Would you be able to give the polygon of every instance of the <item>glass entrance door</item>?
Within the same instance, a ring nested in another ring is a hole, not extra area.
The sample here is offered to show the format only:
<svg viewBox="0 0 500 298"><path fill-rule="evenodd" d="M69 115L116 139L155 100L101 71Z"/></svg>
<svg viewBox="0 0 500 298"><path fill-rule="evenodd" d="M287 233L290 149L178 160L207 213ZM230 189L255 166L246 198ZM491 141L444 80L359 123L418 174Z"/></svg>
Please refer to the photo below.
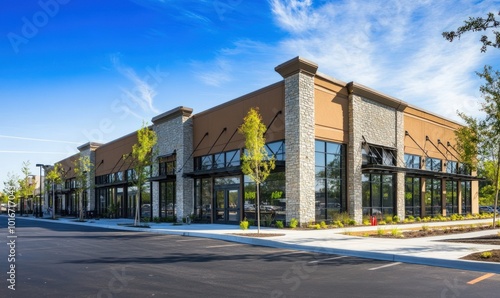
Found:
<svg viewBox="0 0 500 298"><path fill-rule="evenodd" d="M215 201L216 223L238 223L240 220L239 192L239 188L220 188L215 190Z"/></svg>

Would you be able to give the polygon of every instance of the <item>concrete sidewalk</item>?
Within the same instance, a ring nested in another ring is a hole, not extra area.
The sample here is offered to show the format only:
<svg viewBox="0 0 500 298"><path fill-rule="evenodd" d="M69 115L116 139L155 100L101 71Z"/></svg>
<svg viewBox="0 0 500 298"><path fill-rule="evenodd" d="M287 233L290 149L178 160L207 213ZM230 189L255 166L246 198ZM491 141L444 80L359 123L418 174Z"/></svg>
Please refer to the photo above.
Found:
<svg viewBox="0 0 500 298"><path fill-rule="evenodd" d="M253 233L257 231L256 226L244 232L236 225L206 224L175 225L171 223L149 223L150 228L141 228L126 226L133 223L133 219L93 219L86 222L77 222L75 218L60 218L57 222L61 223L99 227L119 230L136 231L155 233L209 238L261 246L335 254L391 261L487 272L500 273L500 263L460 260L460 258L472 253L496 249L500 249L500 246L490 245L467 244L439 241L447 239L468 238L489 235L498 235L499 229L442 236L405 239L397 239L350 236L344 233L353 232L375 230L379 228L385 229L389 232L394 228L404 229L421 227L422 225L433 226L440 226L459 225L468 226L478 224L491 223L493 219L421 223L398 225L374 226L360 226L334 229L312 230L302 230L261 228L261 233L275 233L284 234L280 236L260 238L240 236L245 233ZM49 221L53 220L30 217L21 217L25 219Z"/></svg>

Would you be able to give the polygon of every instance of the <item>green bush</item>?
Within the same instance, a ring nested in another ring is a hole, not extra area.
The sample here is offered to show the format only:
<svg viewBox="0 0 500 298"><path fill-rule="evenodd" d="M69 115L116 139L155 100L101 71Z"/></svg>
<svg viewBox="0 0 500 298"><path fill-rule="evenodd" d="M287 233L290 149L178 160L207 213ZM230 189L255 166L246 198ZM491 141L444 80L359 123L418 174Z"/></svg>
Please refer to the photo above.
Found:
<svg viewBox="0 0 500 298"><path fill-rule="evenodd" d="M249 222L245 219L246 220L241 221L239 225L240 227L240 229L245 230L247 230L249 227Z"/></svg>
<svg viewBox="0 0 500 298"><path fill-rule="evenodd" d="M284 227L283 221L276 221L275 225L276 225L277 228L281 229L285 228Z"/></svg>
<svg viewBox="0 0 500 298"><path fill-rule="evenodd" d="M390 215L388 215L384 217L384 221L388 224L392 224L393 222L393 217Z"/></svg>
<svg viewBox="0 0 500 298"><path fill-rule="evenodd" d="M397 228L393 228L391 231L391 235L394 237L402 237L402 231Z"/></svg>
<svg viewBox="0 0 500 298"><path fill-rule="evenodd" d="M416 222L420 222L423 220L419 217L416 217L415 220Z"/></svg>
<svg viewBox="0 0 500 298"><path fill-rule="evenodd" d="M493 255L491 251L488 251L481 253L480 257L484 259L487 259L492 257Z"/></svg>
<svg viewBox="0 0 500 298"><path fill-rule="evenodd" d="M379 228L377 230L377 235L379 236L383 236L385 233L385 229Z"/></svg>
<svg viewBox="0 0 500 298"><path fill-rule="evenodd" d="M425 225L422 225L422 231L426 232L427 231L429 230L429 226Z"/></svg>
<svg viewBox="0 0 500 298"><path fill-rule="evenodd" d="M363 221L363 225L368 226L372 225L371 224L371 221L368 219L364 219Z"/></svg>
<svg viewBox="0 0 500 298"><path fill-rule="evenodd" d="M324 229L328 228L328 227L325 221L321 221L320 224L319 224L322 229Z"/></svg>
<svg viewBox="0 0 500 298"><path fill-rule="evenodd" d="M293 229L297 227L298 225L298 220L294 218L292 218L289 224L289 227Z"/></svg>
<svg viewBox="0 0 500 298"><path fill-rule="evenodd" d="M160 223L160 218L158 217L154 217L153 220L155 223Z"/></svg>
<svg viewBox="0 0 500 298"><path fill-rule="evenodd" d="M333 222L334 226L341 228L345 226L344 225L340 220L335 221Z"/></svg>
<svg viewBox="0 0 500 298"><path fill-rule="evenodd" d="M393 218L393 222L395 223L399 223L400 221L400 219L398 215L394 215Z"/></svg>

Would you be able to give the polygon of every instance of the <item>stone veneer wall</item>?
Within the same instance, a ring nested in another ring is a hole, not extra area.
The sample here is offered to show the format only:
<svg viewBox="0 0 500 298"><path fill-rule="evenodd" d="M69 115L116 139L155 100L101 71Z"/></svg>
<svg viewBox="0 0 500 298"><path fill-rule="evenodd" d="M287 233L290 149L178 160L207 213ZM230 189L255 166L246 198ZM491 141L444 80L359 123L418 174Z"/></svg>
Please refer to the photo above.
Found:
<svg viewBox="0 0 500 298"><path fill-rule="evenodd" d="M192 159L185 161L191 154L193 148L192 145L193 132L192 127L192 120L189 115L185 115L179 112L178 114L165 121L158 120L153 126L158 138L156 148L158 156L172 154L175 149L176 155L176 212L178 221L182 221L182 218L194 212L194 203L193 180L189 178L184 178L183 173L193 171L193 163ZM153 182L152 197L153 216L159 216L160 209L159 198L159 182ZM158 175L158 169L156 165L153 170L153 176Z"/></svg>
<svg viewBox="0 0 500 298"><path fill-rule="evenodd" d="M349 103L349 135L347 171L348 175L348 209L350 214L358 223L362 223L362 185L361 181L362 173L362 149L363 135L368 143L389 147L396 148L397 152L396 165L402 167L404 159L404 132L403 113L394 108L379 103L359 96L354 94L350 94ZM404 173L398 173L396 176L396 198L397 214L402 220L404 217Z"/></svg>
<svg viewBox="0 0 500 298"><path fill-rule="evenodd" d="M288 223L293 218L298 220L301 225L315 220L315 154L314 143L315 139L314 94L314 76L310 74L300 72L285 78L285 125L286 153L286 192L287 196L286 219Z"/></svg>

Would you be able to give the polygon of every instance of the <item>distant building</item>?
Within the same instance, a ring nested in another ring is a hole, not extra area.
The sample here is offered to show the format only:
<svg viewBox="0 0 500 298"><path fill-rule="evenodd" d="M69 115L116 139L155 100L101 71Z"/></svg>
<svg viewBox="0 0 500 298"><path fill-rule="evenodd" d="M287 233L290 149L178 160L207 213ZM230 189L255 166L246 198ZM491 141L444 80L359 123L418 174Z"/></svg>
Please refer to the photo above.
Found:
<svg viewBox="0 0 500 298"><path fill-rule="evenodd" d="M277 159L277 167L261 187L261 203L262 219L266 221L277 220L289 221L294 217L301 223L332 220L337 213L347 212L358 222L369 216L397 215L401 218L473 213L478 213L478 180L457 158L454 131L461 125L354 82L347 83L318 72L316 63L297 57L276 67L283 80L197 114L190 108L180 106L153 118L151 128L158 134L157 155L154 161L153 174L141 199L141 213L143 217L181 220L190 214L197 220L215 223L237 223L244 218L255 219L255 184L240 171L240 156L244 146L243 136L236 131L250 107L258 107L268 129L266 133L267 151ZM95 165L95 171L89 177L94 183L85 197L85 209L98 216L133 217L137 192L131 181L133 170L122 157L130 153L138 137L135 132L105 144L89 143L79 147L80 154L89 156ZM56 212L64 214L77 214L78 204L74 194L72 160L78 158L78 154L60 161L65 170L65 183L58 193Z"/></svg>

